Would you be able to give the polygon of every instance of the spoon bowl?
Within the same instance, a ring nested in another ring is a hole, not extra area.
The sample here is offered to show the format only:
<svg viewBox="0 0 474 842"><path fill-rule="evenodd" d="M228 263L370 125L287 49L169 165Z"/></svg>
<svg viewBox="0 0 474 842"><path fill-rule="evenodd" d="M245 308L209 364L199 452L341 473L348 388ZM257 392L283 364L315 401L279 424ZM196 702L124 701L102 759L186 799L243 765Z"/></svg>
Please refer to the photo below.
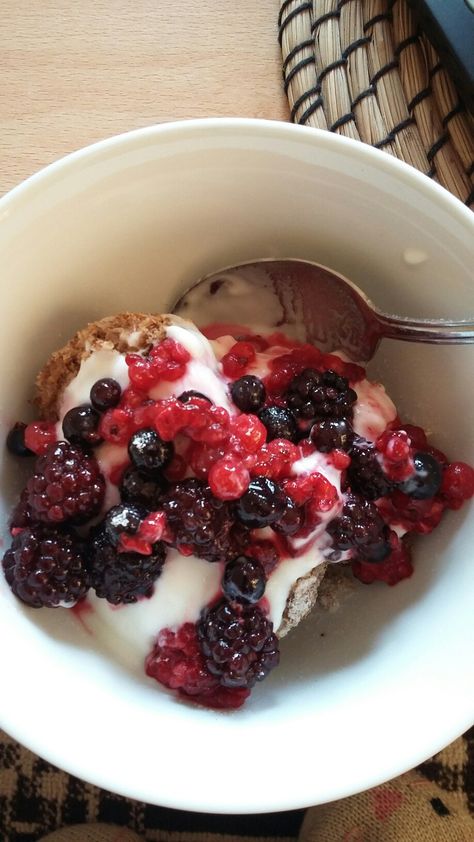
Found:
<svg viewBox="0 0 474 842"><path fill-rule="evenodd" d="M474 342L474 319L460 321L413 319L387 314L379 310L358 286L340 274L320 264L300 259L270 259L252 261L226 268L205 276L194 284L176 302L174 312L195 321L200 328L211 321L228 323L230 314L234 323L255 325L264 313L265 327L284 327L286 331L317 345L325 351L341 350L355 361L368 361L373 357L382 338L437 344L462 344Z"/></svg>

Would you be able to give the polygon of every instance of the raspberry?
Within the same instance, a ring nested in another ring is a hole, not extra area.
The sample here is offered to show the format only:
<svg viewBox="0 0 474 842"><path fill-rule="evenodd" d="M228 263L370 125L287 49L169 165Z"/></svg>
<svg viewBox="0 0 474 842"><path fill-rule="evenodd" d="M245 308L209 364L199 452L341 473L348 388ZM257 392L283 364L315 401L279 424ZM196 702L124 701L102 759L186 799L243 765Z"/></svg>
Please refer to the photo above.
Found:
<svg viewBox="0 0 474 842"><path fill-rule="evenodd" d="M183 697L204 705L209 708L222 709L235 709L241 707L250 692L243 688L232 688L222 687L217 678L208 671L200 649L195 624L185 623L176 632L166 629L161 631L153 649L147 657L145 666L146 674L165 686L178 692Z"/></svg>
<svg viewBox="0 0 474 842"><path fill-rule="evenodd" d="M212 562L221 562L240 554L248 542L248 532L245 527L235 522L231 504L215 497L207 483L195 478L188 478L173 485L163 497L162 504L169 525L174 534L174 545L187 545L195 555Z"/></svg>
<svg viewBox="0 0 474 842"><path fill-rule="evenodd" d="M25 436L26 426L24 423L18 422L14 426L8 433L6 441L6 446L9 452L16 456L24 457L33 456L33 451L28 448L25 443Z"/></svg>
<svg viewBox="0 0 474 842"><path fill-rule="evenodd" d="M131 437L128 444L128 453L133 465L142 473L152 478L160 474L163 469L170 463L174 453L174 447L172 443L163 441L154 429L149 429L145 428L134 433Z"/></svg>
<svg viewBox="0 0 474 842"><path fill-rule="evenodd" d="M222 583L222 588L225 595L229 600L233 600L244 603L252 604L258 602L264 594L266 582L265 572L261 563L257 560L247 556L240 556L227 563L225 570Z"/></svg>
<svg viewBox="0 0 474 842"><path fill-rule="evenodd" d="M253 540L248 546L246 550L246 555L260 562L267 578L279 563L280 558L275 544L270 540Z"/></svg>
<svg viewBox="0 0 474 842"><path fill-rule="evenodd" d="M298 437L298 430L295 418L291 411L282 407L274 406L269 406L261 410L258 417L267 430L267 440L270 441L276 439L286 439L292 442L296 441Z"/></svg>
<svg viewBox="0 0 474 842"><path fill-rule="evenodd" d="M92 387L90 393L90 400L93 407L101 413L116 406L119 402L121 397L122 391L118 382L111 378L102 378L95 382Z"/></svg>
<svg viewBox="0 0 474 842"><path fill-rule="evenodd" d="M279 662L279 653L278 640L273 631L273 625L263 614L258 606L230 604L223 600L213 607L205 610L198 625L198 637L207 668L211 674L216 676L224 687L250 689L256 682L264 679Z"/></svg>
<svg viewBox="0 0 474 842"><path fill-rule="evenodd" d="M174 381L184 376L187 364L191 358L189 353L180 343L168 338L155 345L150 351L148 357L143 357L138 354L128 354L125 359L128 366L129 377L133 387L146 392L162 381Z"/></svg>
<svg viewBox="0 0 474 842"><path fill-rule="evenodd" d="M254 475L266 476L274 480L278 480L286 478L291 475L292 465L300 459L300 453L298 447L286 439L273 439L273 440L262 446L257 454L255 462L250 472Z"/></svg>
<svg viewBox="0 0 474 842"><path fill-rule="evenodd" d="M265 379L265 384L270 394L280 394L286 390L295 376L301 374L303 370L309 367L317 367L321 364L322 358L321 352L313 346L308 344L302 344L288 353L275 358L269 362L270 373Z"/></svg>
<svg viewBox="0 0 474 842"><path fill-rule="evenodd" d="M99 426L99 435L106 441L116 444L126 444L132 431L133 423L133 418L131 413L128 409L118 407L105 411L100 421Z"/></svg>
<svg viewBox="0 0 474 842"><path fill-rule="evenodd" d="M186 457L192 470L197 477L202 479L206 479L212 466L225 455L225 450L222 445L213 446L200 442L198 443L192 443L186 453Z"/></svg>
<svg viewBox="0 0 474 842"><path fill-rule="evenodd" d="M311 502L312 506L315 511L324 512L330 511L337 502L338 498L337 490L324 475L318 472L314 472L307 475L302 475L293 480L289 480L284 483L285 490L288 495L296 505L302 505Z"/></svg>
<svg viewBox="0 0 474 842"><path fill-rule="evenodd" d="M404 430L386 430L377 440L375 444L377 450L382 454L384 471L391 480L398 483L402 482L414 474L414 466L409 436Z"/></svg>
<svg viewBox="0 0 474 842"><path fill-rule="evenodd" d="M262 422L254 414L242 414L231 420L230 425L231 444L236 451L255 455L266 441L267 431Z"/></svg>
<svg viewBox="0 0 474 842"><path fill-rule="evenodd" d="M353 405L357 398L356 392L350 388L348 380L330 369L322 373L308 367L290 383L286 396L288 406L296 416L305 419L312 419L321 420L325 418L337 419L342 418L352 418Z"/></svg>
<svg viewBox="0 0 474 842"><path fill-rule="evenodd" d="M37 455L43 454L48 450L49 446L57 441L56 430L56 426L53 422L39 421L28 424L25 430L25 444L27 448Z"/></svg>
<svg viewBox="0 0 474 842"><path fill-rule="evenodd" d="M386 558L379 562L371 562L364 560L356 560L352 562L352 570L355 577L365 584L370 584L375 581L383 581L390 586L394 586L404 579L412 576L413 570L409 548L402 542L398 538L395 533L391 533L391 539L394 535L395 540L390 540L393 547L392 551Z"/></svg>
<svg viewBox="0 0 474 842"><path fill-rule="evenodd" d="M250 528L259 528L271 525L278 521L284 513L287 506L288 498L279 485L266 477L257 476L251 480L247 490L236 504L236 513L238 518Z"/></svg>
<svg viewBox="0 0 474 842"><path fill-rule="evenodd" d="M151 553L147 555L136 552L118 552L109 539L105 528L101 525L93 530L89 544L89 551L91 584L98 596L115 605L125 603L135 603L140 597L150 597L153 592L155 582L160 575L165 561L166 551L165 545L159 541L153 544Z"/></svg>
<svg viewBox="0 0 474 842"><path fill-rule="evenodd" d="M250 475L248 470L242 463L242 461L231 456L227 456L215 462L210 468L208 478L209 485L216 498L223 500L235 500L241 497L248 488L250 481Z"/></svg>
<svg viewBox="0 0 474 842"><path fill-rule="evenodd" d="M352 550L356 557L364 559L380 560L391 551L388 542L388 529L374 504L357 495L348 495L340 516L330 521L327 527L327 531L333 540L333 545L336 550Z"/></svg>
<svg viewBox="0 0 474 842"><path fill-rule="evenodd" d="M159 508L162 493L168 488L169 483L162 477L157 477L153 479L144 476L133 467L129 467L123 474L120 483L120 493L123 501L129 503L135 503L143 506L151 510L155 510Z"/></svg>
<svg viewBox="0 0 474 842"><path fill-rule="evenodd" d="M58 523L68 520L78 523L86 521L98 513L103 503L105 491L105 481L94 458L78 448L63 441L49 446L45 454L38 458L35 472L27 483L28 503L33 517L41 521Z"/></svg>
<svg viewBox="0 0 474 842"><path fill-rule="evenodd" d="M422 500L416 500L396 489L386 498L382 498L378 501L377 505L381 514L388 523L401 525L408 531L413 531L423 534L430 534L439 524L446 505L445 501L439 497Z"/></svg>
<svg viewBox="0 0 474 842"><path fill-rule="evenodd" d="M266 396L266 392L264 384L258 377L251 375L247 375L240 378L233 383L231 387L231 394L233 402L242 412L249 413L255 413L263 406Z"/></svg>
<svg viewBox="0 0 474 842"><path fill-rule="evenodd" d="M221 360L223 372L227 377L234 379L239 377L244 374L248 366L255 358L255 348L250 342L237 342Z"/></svg>
<svg viewBox="0 0 474 842"><path fill-rule="evenodd" d="M388 494L393 485L383 471L377 457L377 453L373 444L358 436L354 441L350 449L351 462L347 471L347 482L353 492L361 495L369 500L375 500Z"/></svg>
<svg viewBox="0 0 474 842"><path fill-rule="evenodd" d="M62 428L64 437L73 444L84 445L92 447L99 445L102 441L98 428L100 417L98 412L92 407L87 404L71 408L64 417L62 424Z"/></svg>
<svg viewBox="0 0 474 842"><path fill-rule="evenodd" d="M441 494L446 499L448 507L452 509L458 509L464 501L471 498L474 494L474 472L473 468L463 462L453 462L447 466L443 473L441 488Z"/></svg>
<svg viewBox="0 0 474 842"><path fill-rule="evenodd" d="M68 530L59 530L43 525L27 526L13 538L12 545L3 558L3 566L7 582L15 595L24 602L35 608L46 606L73 605L86 595L89 585L88 576L83 559L83 547L76 535Z"/></svg>

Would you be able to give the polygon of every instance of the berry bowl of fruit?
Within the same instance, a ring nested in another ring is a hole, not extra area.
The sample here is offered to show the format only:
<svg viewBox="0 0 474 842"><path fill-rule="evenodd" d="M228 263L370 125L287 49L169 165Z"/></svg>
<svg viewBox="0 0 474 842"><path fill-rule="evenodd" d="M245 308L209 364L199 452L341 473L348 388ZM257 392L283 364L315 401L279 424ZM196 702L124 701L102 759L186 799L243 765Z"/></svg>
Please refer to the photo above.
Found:
<svg viewBox="0 0 474 842"><path fill-rule="evenodd" d="M441 187L384 153L328 133L271 122L227 119L161 125L107 140L58 161L0 200L0 253L2 257L1 484L0 663L2 678L0 726L41 756L91 783L150 803L191 810L236 813L292 809L344 797L402 773L439 750L473 724L474 704L472 596L474 584L472 345L413 344L384 338L368 363L312 339L279 286L260 288L250 273L221 272L193 289L195 281L228 266L269 258L308 261L351 278L382 310L410 318L459 320L474 315L473 215ZM340 335L351 336L350 317Z"/></svg>

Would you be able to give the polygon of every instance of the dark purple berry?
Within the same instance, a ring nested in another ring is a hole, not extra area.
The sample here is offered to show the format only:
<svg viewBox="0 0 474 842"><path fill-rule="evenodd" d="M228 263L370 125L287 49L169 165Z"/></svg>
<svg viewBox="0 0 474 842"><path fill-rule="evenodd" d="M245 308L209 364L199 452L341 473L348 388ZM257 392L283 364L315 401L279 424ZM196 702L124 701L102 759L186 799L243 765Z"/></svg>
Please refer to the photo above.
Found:
<svg viewBox="0 0 474 842"><path fill-rule="evenodd" d="M327 418L352 418L354 403L357 399L357 394L349 385L349 381L332 370L321 372L311 369L305 369L302 373L296 376L290 384L286 394L287 404L296 417L307 420L311 419L320 420Z"/></svg>
<svg viewBox="0 0 474 842"><path fill-rule="evenodd" d="M131 436L128 446L128 452L133 465L141 472L153 478L161 473L162 470L170 463L174 453L174 446L172 442L163 441L156 431L150 428L146 428L136 432Z"/></svg>
<svg viewBox="0 0 474 842"><path fill-rule="evenodd" d="M266 397L266 390L264 384L258 377L251 375L245 375L234 382L231 386L231 394L233 402L242 412L249 413L256 413L264 404Z"/></svg>
<svg viewBox="0 0 474 842"><path fill-rule="evenodd" d="M259 528L275 524L283 515L288 505L288 497L277 483L265 476L258 476L251 479L248 489L236 503L235 508L238 518L247 526L251 528Z"/></svg>
<svg viewBox="0 0 474 842"><path fill-rule="evenodd" d="M378 555L386 552L382 546L387 544L389 536L389 530L379 513L377 507L372 503L359 496L353 494L347 496L340 516L330 521L327 527L327 531L333 540L333 548L342 551L352 550L355 556L361 558L372 558L379 561Z"/></svg>
<svg viewBox="0 0 474 842"><path fill-rule="evenodd" d="M263 408L258 414L259 419L267 429L267 441L281 438L296 442L299 436L295 417L291 411L281 407L271 406Z"/></svg>
<svg viewBox="0 0 474 842"><path fill-rule="evenodd" d="M273 632L273 625L264 615L258 606L237 604L222 601L213 607L205 610L197 627L199 642L207 668L212 675L216 676L224 687L233 687L252 688L257 681L262 681L279 662L279 648L278 639Z"/></svg>
<svg viewBox="0 0 474 842"><path fill-rule="evenodd" d="M34 521L28 501L28 490L26 487L21 493L20 498L14 509L10 518L9 525L11 529L16 528L21 528L32 525Z"/></svg>
<svg viewBox="0 0 474 842"><path fill-rule="evenodd" d="M369 500L375 500L388 494L392 488L391 481L384 473L377 457L377 451L372 443L362 438L356 437L349 450L351 462L347 470L347 483L352 492L359 494Z"/></svg>
<svg viewBox="0 0 474 842"><path fill-rule="evenodd" d="M166 555L166 546L161 542L153 543L151 555L145 555L135 552L119 552L109 538L106 530L102 524L93 533L90 540L88 549L91 584L99 598L103 598L115 605L125 603L135 603L140 598L150 597L154 589L154 584L161 574Z"/></svg>
<svg viewBox="0 0 474 842"><path fill-rule="evenodd" d="M104 531L108 539L112 545L116 546L120 539L121 534L134 535L138 530L142 521L146 516L147 512L140 506L132 504L121 504L111 508L107 513L104 522Z"/></svg>
<svg viewBox="0 0 474 842"><path fill-rule="evenodd" d="M118 382L111 378L102 378L95 382L90 391L90 399L93 407L100 412L104 412L109 409L117 406L121 398L122 390Z"/></svg>
<svg viewBox="0 0 474 842"><path fill-rule="evenodd" d="M252 604L258 602L264 594L266 582L264 569L260 562L252 558L243 555L238 557L227 564L225 570L222 583L222 588L225 595L229 600L242 602Z"/></svg>
<svg viewBox="0 0 474 842"><path fill-rule="evenodd" d="M190 478L174 483L163 496L161 505L175 539L174 543L178 546L182 544L189 546L195 555L212 562L224 562L242 553L249 540L248 530L241 524L236 523L231 503L216 498L207 484L203 481L194 478Z"/></svg>
<svg viewBox="0 0 474 842"><path fill-rule="evenodd" d="M418 452L413 457L415 473L405 481L397 485L398 489L414 499L422 500L434 497L440 488L442 480L442 469L440 464L437 459L428 453Z"/></svg>
<svg viewBox="0 0 474 842"><path fill-rule="evenodd" d="M321 452L327 453L335 449L347 451L350 447L353 435L352 427L348 421L344 418L336 419L326 419L317 422L312 426L310 437L316 448Z"/></svg>
<svg viewBox="0 0 474 842"><path fill-rule="evenodd" d="M85 562L82 543L74 533L64 529L60 531L51 527L36 524L25 528L13 538L12 546L4 555L3 566L6 579L14 594L24 602L33 607L56 607L62 605L72 606L86 595L89 585L89 580Z"/></svg>
<svg viewBox="0 0 474 842"><path fill-rule="evenodd" d="M62 427L65 438L72 443L81 445L96 446L103 441L98 430L100 415L94 408L88 405L73 407L73 408L67 412L63 419Z"/></svg>
<svg viewBox="0 0 474 842"><path fill-rule="evenodd" d="M303 523L303 509L299 508L287 495L286 500L286 507L282 514L277 521L272 524L272 527L275 532L288 536L292 536L299 531Z"/></svg>
<svg viewBox="0 0 474 842"><path fill-rule="evenodd" d="M9 452L16 456L25 457L34 456L33 452L25 444L25 434L26 424L19 422L14 425L14 426L8 433L6 441L6 445Z"/></svg>
<svg viewBox="0 0 474 842"><path fill-rule="evenodd" d="M198 391L192 390L187 390L179 395L177 399L178 400L183 403L187 403L191 401L195 398L201 399L206 401L209 403L213 403L207 396L202 393Z"/></svg>
<svg viewBox="0 0 474 842"><path fill-rule="evenodd" d="M169 486L169 484L163 475L152 478L142 475L135 467L129 467L123 474L120 485L120 494L123 502L136 503L152 511L159 509L161 505L161 495Z"/></svg>
<svg viewBox="0 0 474 842"><path fill-rule="evenodd" d="M80 448L63 441L49 445L45 454L38 458L33 476L28 480L26 500L33 519L56 523L70 520L76 523L84 522L96 515L100 510L104 499L105 489L105 481L94 458Z"/></svg>

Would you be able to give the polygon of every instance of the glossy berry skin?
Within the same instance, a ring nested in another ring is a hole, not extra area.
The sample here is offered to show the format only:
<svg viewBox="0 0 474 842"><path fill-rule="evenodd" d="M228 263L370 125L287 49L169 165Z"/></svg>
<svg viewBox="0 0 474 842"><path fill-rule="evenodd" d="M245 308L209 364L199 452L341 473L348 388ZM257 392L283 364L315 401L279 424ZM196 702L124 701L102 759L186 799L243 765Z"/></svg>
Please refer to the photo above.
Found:
<svg viewBox="0 0 474 842"><path fill-rule="evenodd" d="M267 430L267 441L271 441L274 439L286 439L293 442L297 441L298 437L298 430L295 418L291 411L282 407L270 406L263 409L258 413L258 417Z"/></svg>
<svg viewBox="0 0 474 842"><path fill-rule="evenodd" d="M25 457L34 456L33 451L28 448L25 443L25 436L26 424L19 422L9 431L6 441L6 446L9 452L16 456Z"/></svg>
<svg viewBox="0 0 474 842"><path fill-rule="evenodd" d="M347 471L347 481L352 491L363 496L369 500L375 500L386 495L392 490L393 484L383 471L377 457L376 449L372 443L356 436L351 446L350 451L351 462Z"/></svg>
<svg viewBox="0 0 474 842"><path fill-rule="evenodd" d="M121 479L120 486L120 493L122 501L126 503L134 503L151 511L155 511L160 508L161 495L168 488L169 484L165 478L161 475L157 475L153 479L141 473L131 465L124 473Z"/></svg>
<svg viewBox="0 0 474 842"><path fill-rule="evenodd" d="M339 419L324 419L315 423L311 429L311 440L317 449L321 452L327 453L336 449L341 450L348 451L351 445L353 434L352 428L347 419L341 418Z"/></svg>
<svg viewBox="0 0 474 842"><path fill-rule="evenodd" d="M357 398L356 392L350 388L348 380L331 369L322 372L308 368L294 378L290 384L286 396L288 406L296 416L303 419L343 418L351 418L353 413L353 405Z"/></svg>
<svg viewBox="0 0 474 842"><path fill-rule="evenodd" d="M231 396L234 403L242 412L249 413L256 413L264 404L266 397L266 391L263 382L257 377L253 375L245 375L232 383L231 388Z"/></svg>
<svg viewBox="0 0 474 842"><path fill-rule="evenodd" d="M233 604L222 601L205 610L198 625L198 636L207 669L213 675L219 678L220 684L229 688L243 688L250 689L257 681L261 681L279 662L279 653L278 640L273 631L272 623L266 619L258 606Z"/></svg>
<svg viewBox="0 0 474 842"><path fill-rule="evenodd" d="M122 391L118 382L111 378L102 378L93 385L90 392L90 398L92 406L99 412L103 412L118 405L121 397Z"/></svg>
<svg viewBox="0 0 474 842"><path fill-rule="evenodd" d="M13 539L12 545L3 558L3 566L7 582L15 595L28 605L35 608L65 605L72 606L86 595L89 585L89 578L85 563L82 543L74 533L65 529L60 530L41 524L25 527Z"/></svg>
<svg viewBox="0 0 474 842"><path fill-rule="evenodd" d="M88 552L91 585L99 598L104 598L113 605L135 603L140 598L150 597L154 589L154 584L161 573L166 555L166 546L160 541L153 544L149 556L136 552L118 552L114 543L110 541L107 530L101 525L94 530L89 543Z"/></svg>
<svg viewBox="0 0 474 842"><path fill-rule="evenodd" d="M442 477L442 469L437 459L430 454L426 453L418 452L413 457L415 472L412 476L397 486L401 491L414 499L421 500L434 497L441 487Z"/></svg>
<svg viewBox="0 0 474 842"><path fill-rule="evenodd" d="M128 446L128 452L133 465L142 473L153 478L161 472L171 461L174 455L174 445L170 442L163 441L156 431L150 428L146 428L135 432L131 437Z"/></svg>
<svg viewBox="0 0 474 842"><path fill-rule="evenodd" d="M101 443L102 439L98 429L100 418L99 413L92 407L88 405L74 407L65 414L62 425L64 437L73 444L86 445L93 447Z"/></svg>
<svg viewBox="0 0 474 842"><path fill-rule="evenodd" d="M123 533L130 535L136 534L142 521L146 514L142 507L132 504L121 504L111 508L107 513L104 522L104 531L111 544L115 546L119 543L120 537Z"/></svg>
<svg viewBox="0 0 474 842"><path fill-rule="evenodd" d="M190 402L195 398L206 401L209 403L213 403L207 396L202 393L198 391L192 390L187 390L179 395L177 398L178 401L185 404Z"/></svg>
<svg viewBox="0 0 474 842"><path fill-rule="evenodd" d="M264 594L266 582L265 572L261 563L255 559L245 556L239 556L227 564L225 570L222 583L222 588L225 595L229 600L234 601L251 604L258 602Z"/></svg>
<svg viewBox="0 0 474 842"><path fill-rule="evenodd" d="M288 504L287 496L276 482L264 476L258 476L251 479L248 489L237 502L235 510L238 518L247 526L251 528L259 528L272 525L281 518Z"/></svg>
<svg viewBox="0 0 474 842"><path fill-rule="evenodd" d="M388 542L389 531L375 505L361 497L353 494L348 496L344 505L340 516L329 522L327 529L333 540L333 545L336 550L352 550L354 557L369 559L373 561L382 561L390 552L390 546Z"/></svg>
<svg viewBox="0 0 474 842"><path fill-rule="evenodd" d="M297 533L303 525L304 519L304 510L296 505L291 498L287 496L285 509L277 521L272 524L273 531L286 536L291 536Z"/></svg>

